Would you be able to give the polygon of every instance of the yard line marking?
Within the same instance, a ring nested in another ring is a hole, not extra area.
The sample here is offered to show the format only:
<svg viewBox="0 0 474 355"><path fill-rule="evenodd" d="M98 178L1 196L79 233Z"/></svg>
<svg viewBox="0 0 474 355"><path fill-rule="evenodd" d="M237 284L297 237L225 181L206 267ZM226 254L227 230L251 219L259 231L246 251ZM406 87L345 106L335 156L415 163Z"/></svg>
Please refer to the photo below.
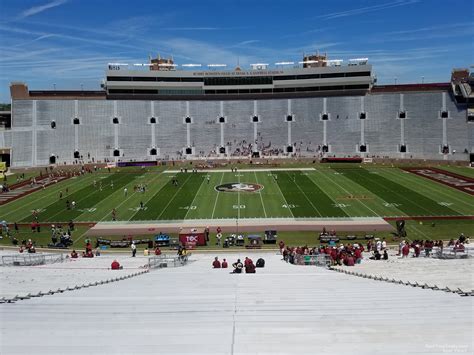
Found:
<svg viewBox="0 0 474 355"><path fill-rule="evenodd" d="M331 182L338 186L340 188L347 193L351 195L351 193L346 189L336 182L334 178L334 180L329 179L322 171L318 170L316 170L320 173ZM363 201L359 200L356 201L359 202L363 205L369 210L377 216L379 217L381 216L372 209L366 205ZM337 202L328 195L333 201L334 202L336 203Z"/></svg>
<svg viewBox="0 0 474 355"><path fill-rule="evenodd" d="M204 181L208 179L206 177L204 174L203 177L201 184L192 201L190 205L191 206L195 205L194 204L194 202L199 193L199 192L204 184ZM189 208L186 213L186 214L183 219L183 220L187 219L187 214L192 210Z"/></svg>
<svg viewBox="0 0 474 355"><path fill-rule="evenodd" d="M217 204L218 198L220 194L219 190L218 192L217 190L217 195L215 201L211 217L212 220L214 217L214 215ZM221 179L219 185L222 185L223 178L225 173L223 171L222 174Z"/></svg>
<svg viewBox="0 0 474 355"><path fill-rule="evenodd" d="M135 192L131 193L129 197L128 197L124 200L117 206L115 208L116 210L136 194L137 194L137 191L133 191ZM160 177L160 174L157 174L157 176L150 180L150 186L151 184L151 183ZM135 183L135 181L133 180L128 184L130 185L125 185L125 187L126 187ZM99 220L99 222L104 220L109 214L107 213L103 218ZM120 192L121 195L123 192L123 190L118 190L115 192ZM109 196L109 197L113 195L114 194L110 195ZM152 196L154 196L153 194Z"/></svg>
<svg viewBox="0 0 474 355"><path fill-rule="evenodd" d="M93 191L82 198L77 200L77 205L79 205L79 201L80 202L86 199L93 194L98 192L98 190L93 190ZM58 215L62 213L64 213L65 210L61 210L60 212L56 213L53 215L48 217L48 221L50 221L54 222L53 217ZM121 181L125 175L121 176L115 181ZM101 192L100 189L99 192ZM112 174L111 176L113 176ZM75 219L74 217L73 219Z"/></svg>
<svg viewBox="0 0 474 355"><path fill-rule="evenodd" d="M61 182L58 183L58 185L50 186L51 187L57 187L57 189L52 190L48 193L41 198L45 198L57 193L63 189L68 188L72 185L73 185L79 182L74 180L75 181L68 181L73 179L72 178L70 178L66 180L63 180L63 182L70 182L70 184L65 184L61 186L58 186ZM38 200L36 199L32 201L22 205L22 206L8 212L4 214L3 218L34 203L38 202ZM23 197L27 197L32 195L36 192L40 191L36 191L32 193L25 196ZM22 217L17 220L21 220L29 216L27 215L24 217ZM82 182L90 176L88 176L83 179L80 182ZM11 201L12 202L14 202L19 200L23 198L22 196L20 199ZM8 203L2 206L8 206ZM54 202L49 205L56 203ZM45 188L48 189L48 187ZM46 206L47 207L50 205Z"/></svg>
<svg viewBox="0 0 474 355"><path fill-rule="evenodd" d="M170 181L166 181L163 186L162 186L153 194L144 202L144 206L146 206L146 204L158 194L166 187L169 182ZM127 220L125 221L132 221L135 215L140 212L140 210L135 213ZM161 175L160 175L158 176L163 176Z"/></svg>
<svg viewBox="0 0 474 355"><path fill-rule="evenodd" d="M429 210L425 208L417 203L412 201L411 199L407 198L403 195L394 191L395 190L389 190L390 192L391 193L398 196L404 200L409 202L423 210L429 213L428 215L432 215L436 216L436 214L433 214L432 211ZM372 180L372 183L376 184L382 187L384 187L382 184L374 180ZM361 175L357 171L356 174Z"/></svg>
<svg viewBox="0 0 474 355"><path fill-rule="evenodd" d="M265 218L267 218L267 215L264 204L261 192L262 189L261 188L258 192L260 196L261 201L264 212ZM258 183L259 185L257 175L255 171L254 173L257 185Z"/></svg>
<svg viewBox="0 0 474 355"><path fill-rule="evenodd" d="M286 205L289 205L283 193L282 192L281 188L280 188L278 183L276 180L275 182L282 197ZM292 216L292 218L296 218L295 217L290 208L288 208L288 209Z"/></svg>
<svg viewBox="0 0 474 355"><path fill-rule="evenodd" d="M163 208L161 212L156 219L157 221L159 218L164 212L174 199L179 192L185 185L191 177L192 175L193 174L189 174L188 178L185 181L179 188L173 196L169 201L165 207Z"/></svg>
<svg viewBox="0 0 474 355"><path fill-rule="evenodd" d="M237 204L239 207L237 210L238 211L237 218L237 222L238 224L238 219L240 219L240 194L240 189L238 189L238 202ZM239 173L238 180L239 185L240 183L240 175Z"/></svg>
<svg viewBox="0 0 474 355"><path fill-rule="evenodd" d="M312 206L316 211L319 215L321 218L322 216L322 215L319 211L314 205L310 199L308 198L306 194L297 183L295 177L294 183L298 188L304 195L305 197ZM288 173L287 174L288 176Z"/></svg>
<svg viewBox="0 0 474 355"><path fill-rule="evenodd" d="M418 177L418 176L414 174L406 175L401 175L399 176L395 171L385 170L381 170L384 172L388 175L394 175L394 177L399 178L400 178L400 180L406 179L407 183L411 183L419 185L431 190L432 191L446 196L470 207L472 205L468 202L464 201L457 196L451 196L448 192L448 190L442 189L438 189L430 184L424 184L424 181L416 179L415 178L412 182L409 178L409 176ZM444 185L437 183L442 186L446 186L448 185Z"/></svg>

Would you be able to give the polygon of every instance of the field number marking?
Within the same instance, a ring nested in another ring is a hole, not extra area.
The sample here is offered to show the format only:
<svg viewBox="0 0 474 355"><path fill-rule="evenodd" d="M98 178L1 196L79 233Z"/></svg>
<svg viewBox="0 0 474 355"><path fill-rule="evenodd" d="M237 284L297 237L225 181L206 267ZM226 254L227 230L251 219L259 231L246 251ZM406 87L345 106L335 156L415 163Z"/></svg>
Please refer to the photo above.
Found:
<svg viewBox="0 0 474 355"><path fill-rule="evenodd" d="M443 206L448 207L452 205L453 205L453 203L445 202L438 202L439 205Z"/></svg>
<svg viewBox="0 0 474 355"><path fill-rule="evenodd" d="M339 203L334 203L333 206L339 208L343 208L350 207L350 205L349 204Z"/></svg>
<svg viewBox="0 0 474 355"><path fill-rule="evenodd" d="M145 206L142 208L138 207L128 208L128 210L132 211L137 212L141 210L147 210L147 207Z"/></svg>
<svg viewBox="0 0 474 355"><path fill-rule="evenodd" d="M233 205L233 209L245 209L246 207L246 205L241 204L239 205Z"/></svg>
<svg viewBox="0 0 474 355"><path fill-rule="evenodd" d="M92 213L96 211L96 208L86 208L82 209L78 209L78 211L83 212L85 212Z"/></svg>
<svg viewBox="0 0 474 355"><path fill-rule="evenodd" d="M401 206L401 204L395 203L390 203L386 202L382 204L386 207L397 207Z"/></svg>
<svg viewBox="0 0 474 355"><path fill-rule="evenodd" d="M283 204L282 207L283 208L293 209L299 207L299 205L289 204Z"/></svg>
<svg viewBox="0 0 474 355"><path fill-rule="evenodd" d="M179 209L190 210L196 210L197 208L197 206L191 205L193 206L189 206L179 207Z"/></svg>

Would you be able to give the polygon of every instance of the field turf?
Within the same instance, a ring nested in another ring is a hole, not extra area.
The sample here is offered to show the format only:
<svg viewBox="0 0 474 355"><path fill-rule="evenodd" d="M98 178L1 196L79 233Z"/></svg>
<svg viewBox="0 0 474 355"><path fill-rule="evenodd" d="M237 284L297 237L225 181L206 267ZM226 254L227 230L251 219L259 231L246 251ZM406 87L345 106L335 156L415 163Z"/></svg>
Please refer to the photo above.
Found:
<svg viewBox="0 0 474 355"><path fill-rule="evenodd" d="M343 165L332 167L318 167L313 170L275 171L253 171L225 172L211 171L204 173L170 173L152 170L123 169L109 173L96 173L70 179L6 204L0 207L0 219L10 223L17 222L26 223L32 221L32 210L38 210L40 222L95 222L112 220L111 210L116 208L118 221L136 221L238 218L318 218L422 216L451 216L474 215L474 197L463 192L396 168L388 167L364 167ZM217 192L215 186L229 184L258 184L264 187L257 192ZM451 171L467 176L472 172L454 167ZM75 209L66 210L66 200L77 202ZM146 192L134 192L134 186L147 185ZM178 179L178 187L171 184L172 179ZM124 188L128 188L128 195L124 194ZM64 196L59 198L60 190Z"/></svg>

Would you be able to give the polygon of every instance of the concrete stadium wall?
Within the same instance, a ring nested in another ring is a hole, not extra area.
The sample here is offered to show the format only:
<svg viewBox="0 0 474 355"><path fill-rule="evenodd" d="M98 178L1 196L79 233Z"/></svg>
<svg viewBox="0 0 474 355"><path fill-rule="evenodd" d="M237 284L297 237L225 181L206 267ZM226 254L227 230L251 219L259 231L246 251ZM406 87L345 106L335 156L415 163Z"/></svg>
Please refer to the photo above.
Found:
<svg viewBox="0 0 474 355"><path fill-rule="evenodd" d="M221 144L226 145L228 152L245 151L249 144L257 142L258 150L285 156L286 145L292 145L297 156L304 157L320 156L317 146L330 145L329 155L345 156L353 155L442 160L468 160L470 156L463 151L474 152L474 124L466 122L466 108L458 108L448 92L390 93L343 97L229 101L177 101L77 100L14 100L12 108L12 130L0 132L0 146L12 147L12 167L48 165L50 155L58 155L58 163L73 163L75 149L88 161L88 155L96 161L160 159L183 158L183 149L188 146L194 147L194 157L216 157ZM369 151L365 154L358 153L357 147L362 143L366 143ZM407 144L408 152L404 154L397 152L402 140ZM444 155L439 152L443 144L450 145L450 154ZM155 146L160 154L156 157L150 156L148 151ZM449 119L440 119L440 111L449 111ZM115 148L120 149L121 158L111 157ZM398 111L406 111L407 119L398 119ZM329 121L322 121L320 116L324 112L329 114ZM253 115L259 115L259 123L250 122ZM359 119L359 112L367 112L366 120ZM287 114L293 114L294 122L286 122ZM192 117L192 124L183 123L186 116ZM149 124L152 116L157 117L157 124ZM80 125L73 125L74 116L80 119ZM226 123L218 123L219 116L225 116ZM113 116L119 118L118 125L112 123ZM57 128L51 129L51 123L54 119Z"/></svg>

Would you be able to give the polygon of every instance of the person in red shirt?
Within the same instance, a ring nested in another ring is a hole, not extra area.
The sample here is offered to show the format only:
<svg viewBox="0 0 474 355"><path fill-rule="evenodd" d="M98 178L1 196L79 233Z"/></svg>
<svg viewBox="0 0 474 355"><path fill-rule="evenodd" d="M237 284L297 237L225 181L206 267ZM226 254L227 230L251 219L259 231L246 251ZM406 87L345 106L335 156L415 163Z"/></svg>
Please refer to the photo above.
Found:
<svg viewBox="0 0 474 355"><path fill-rule="evenodd" d="M280 254L283 254L284 249L285 245L286 244L282 241L284 240L280 240L279 244Z"/></svg>
<svg viewBox="0 0 474 355"><path fill-rule="evenodd" d="M223 259L221 266L221 268L228 268L228 264L226 260L227 259Z"/></svg>
<svg viewBox="0 0 474 355"><path fill-rule="evenodd" d="M402 248L402 257L408 257L410 247L409 246L407 242Z"/></svg>
<svg viewBox="0 0 474 355"><path fill-rule="evenodd" d="M215 258L212 264L213 268L221 268L221 264L219 260L218 261L218 257L215 257Z"/></svg>
<svg viewBox="0 0 474 355"><path fill-rule="evenodd" d="M161 251L159 247L157 246L155 249L154 253L156 254L154 255L161 255Z"/></svg>
<svg viewBox="0 0 474 355"><path fill-rule="evenodd" d="M345 264L348 266L354 266L355 264L354 259L353 257L349 255L349 257L348 255L345 259Z"/></svg>
<svg viewBox="0 0 474 355"><path fill-rule="evenodd" d="M256 268L252 260L248 258L247 260L246 258L245 271L247 273L256 273Z"/></svg>
<svg viewBox="0 0 474 355"><path fill-rule="evenodd" d="M221 233L221 231L222 231L220 227L218 225L216 232L217 230L217 234Z"/></svg>
<svg viewBox="0 0 474 355"><path fill-rule="evenodd" d="M74 249L71 253L71 258L78 258L78 255L76 251Z"/></svg>
<svg viewBox="0 0 474 355"><path fill-rule="evenodd" d="M114 270L118 270L122 268L117 260L114 260L111 264L111 269Z"/></svg>
<svg viewBox="0 0 474 355"><path fill-rule="evenodd" d="M362 257L362 251L358 248L356 248L354 252L355 262L359 264L361 263Z"/></svg>

